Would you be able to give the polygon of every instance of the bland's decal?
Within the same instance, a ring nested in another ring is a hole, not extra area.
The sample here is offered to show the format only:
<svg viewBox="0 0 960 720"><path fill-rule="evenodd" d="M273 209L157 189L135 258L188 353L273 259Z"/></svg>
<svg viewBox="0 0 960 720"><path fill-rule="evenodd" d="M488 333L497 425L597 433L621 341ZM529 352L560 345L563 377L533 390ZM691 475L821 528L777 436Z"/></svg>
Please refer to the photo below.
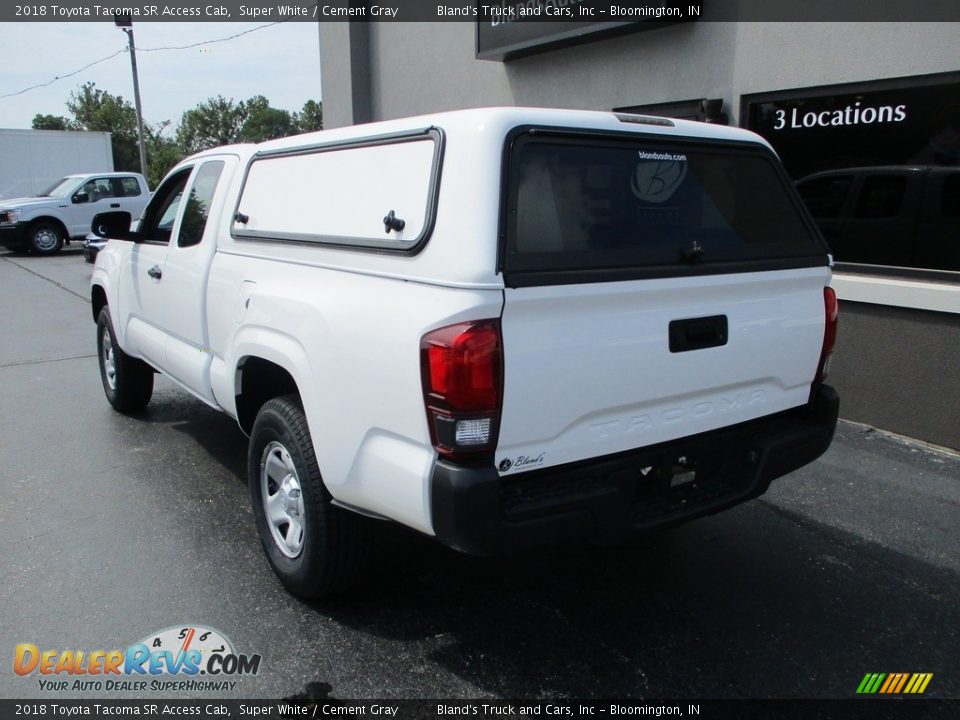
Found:
<svg viewBox="0 0 960 720"><path fill-rule="evenodd" d="M521 455L514 458L504 458L499 462L498 467L501 472L507 472L511 470L518 470L534 468L543 465L545 456L545 452L541 452L537 455Z"/></svg>
<svg viewBox="0 0 960 720"><path fill-rule="evenodd" d="M639 161L631 178L631 190L638 199L649 203L660 204L669 200L685 178L688 167L686 155L662 152L641 151L638 152Z"/></svg>

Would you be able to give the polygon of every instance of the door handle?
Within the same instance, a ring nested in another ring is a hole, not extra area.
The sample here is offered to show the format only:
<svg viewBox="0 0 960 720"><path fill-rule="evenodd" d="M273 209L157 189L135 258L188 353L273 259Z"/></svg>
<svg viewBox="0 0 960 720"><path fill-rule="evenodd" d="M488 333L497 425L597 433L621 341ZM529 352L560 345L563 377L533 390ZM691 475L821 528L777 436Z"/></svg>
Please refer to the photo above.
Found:
<svg viewBox="0 0 960 720"><path fill-rule="evenodd" d="M673 353L684 352L722 346L727 344L728 338L728 319L726 315L712 316L670 321L669 326L669 350Z"/></svg>
<svg viewBox="0 0 960 720"><path fill-rule="evenodd" d="M111 203L110 206L112 208L119 208L121 204L117 203Z"/></svg>
<svg viewBox="0 0 960 720"><path fill-rule="evenodd" d="M147 269L147 274L151 277L158 280L162 278L162 271L159 265L155 265L148 270Z"/></svg>

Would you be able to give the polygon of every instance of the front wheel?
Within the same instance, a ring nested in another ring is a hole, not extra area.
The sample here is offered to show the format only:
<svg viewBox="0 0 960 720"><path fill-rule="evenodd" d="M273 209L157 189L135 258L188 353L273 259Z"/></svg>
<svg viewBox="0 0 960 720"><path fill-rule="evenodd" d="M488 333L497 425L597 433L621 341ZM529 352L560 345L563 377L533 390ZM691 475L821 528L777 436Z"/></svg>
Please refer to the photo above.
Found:
<svg viewBox="0 0 960 720"><path fill-rule="evenodd" d="M304 412L298 396L289 395L268 400L259 411L251 432L248 456L248 478L254 515L262 545L275 573L290 592L305 599L331 595L357 583L366 568L372 536L371 520L335 506L321 478Z"/></svg>
<svg viewBox="0 0 960 720"><path fill-rule="evenodd" d="M27 233L27 243L30 250L39 255L51 255L60 251L64 242L64 237L60 228L53 222L41 221L30 226Z"/></svg>
<svg viewBox="0 0 960 720"><path fill-rule="evenodd" d="M154 379L154 373L151 367L139 359L129 356L122 350L117 342L108 308L104 307L99 314L97 326L98 354L101 378L105 394L111 405L120 412L128 412L142 408L148 403L152 395Z"/></svg>

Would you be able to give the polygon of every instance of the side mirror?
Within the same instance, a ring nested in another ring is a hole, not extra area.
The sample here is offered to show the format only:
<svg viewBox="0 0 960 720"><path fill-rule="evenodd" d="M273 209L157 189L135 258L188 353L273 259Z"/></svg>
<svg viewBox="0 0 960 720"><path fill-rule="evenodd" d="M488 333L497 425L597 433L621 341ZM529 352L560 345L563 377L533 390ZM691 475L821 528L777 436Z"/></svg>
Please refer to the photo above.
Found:
<svg viewBox="0 0 960 720"><path fill-rule="evenodd" d="M73 204L80 204L89 202L89 197L88 193L84 192L78 192L73 195L71 199Z"/></svg>
<svg viewBox="0 0 960 720"><path fill-rule="evenodd" d="M126 240L136 240L136 234L130 231L131 223L131 213L123 211L113 211L96 214L91 222L91 232L98 237L111 239Z"/></svg>

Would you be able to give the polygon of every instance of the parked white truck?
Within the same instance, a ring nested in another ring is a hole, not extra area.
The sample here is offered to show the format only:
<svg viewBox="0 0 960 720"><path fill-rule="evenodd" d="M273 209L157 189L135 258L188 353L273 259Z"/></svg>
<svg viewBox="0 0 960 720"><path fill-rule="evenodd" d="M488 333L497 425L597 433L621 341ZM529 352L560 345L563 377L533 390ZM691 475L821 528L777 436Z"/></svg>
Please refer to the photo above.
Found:
<svg viewBox="0 0 960 720"><path fill-rule="evenodd" d="M249 436L248 479L259 536L272 566L286 587L302 597L329 594L353 582L364 567L375 517L402 523L463 552L483 554L576 537L606 542L714 512L762 494L772 480L816 459L831 444L839 399L824 381L836 331L837 310L827 249L770 147L756 135L734 128L614 113L509 108L462 111L347 128L200 153L174 168L156 192L135 233L125 212L97 216L94 226L111 239L98 257L90 289L106 398L121 412L141 409L149 400L158 370L204 402L233 416Z"/></svg>
<svg viewBox="0 0 960 720"><path fill-rule="evenodd" d="M127 172L77 173L60 178L35 196L0 200L0 245L15 250L23 250L42 255L51 255L60 251L66 241L84 238L90 232L92 219L99 213L116 210L128 213L134 218L139 218L150 197L147 182L141 174Z"/></svg>

